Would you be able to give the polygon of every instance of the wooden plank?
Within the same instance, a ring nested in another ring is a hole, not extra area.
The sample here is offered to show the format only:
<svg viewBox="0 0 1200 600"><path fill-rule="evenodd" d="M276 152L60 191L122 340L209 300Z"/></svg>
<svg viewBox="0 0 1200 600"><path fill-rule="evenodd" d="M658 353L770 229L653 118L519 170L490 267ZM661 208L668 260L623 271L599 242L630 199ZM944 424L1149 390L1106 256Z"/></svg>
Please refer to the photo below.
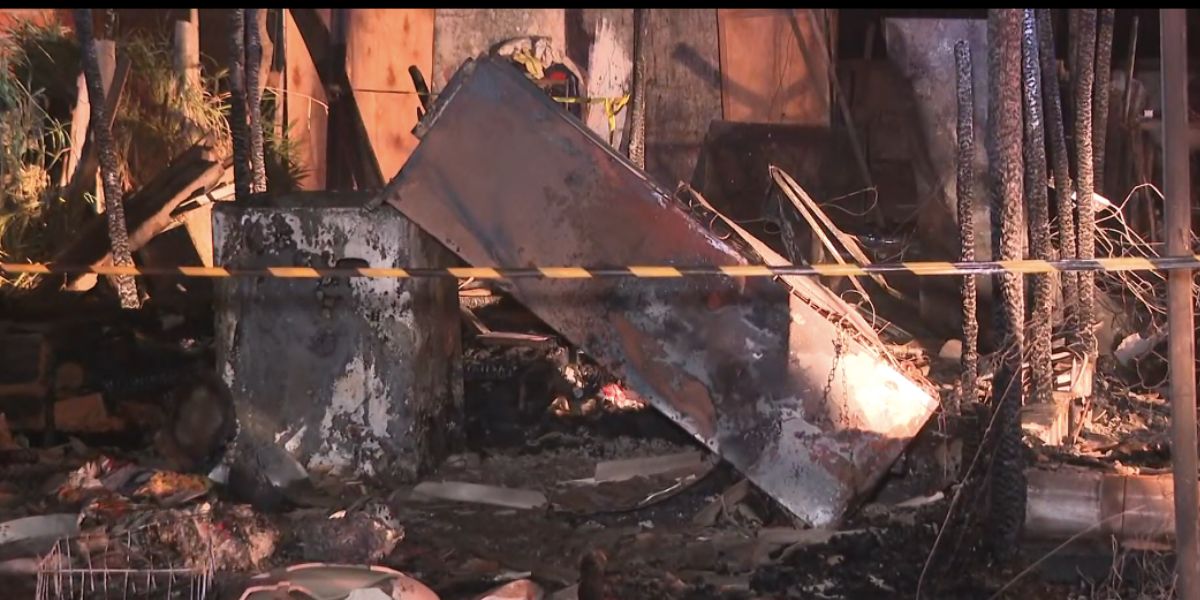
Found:
<svg viewBox="0 0 1200 600"><path fill-rule="evenodd" d="M305 177L299 182L301 190L323 190L326 186L326 138L328 118L327 106L328 100L314 64L290 11L284 11L286 56L285 95L285 118L291 127L290 134L299 155L299 161L306 169ZM327 26L330 21L330 9L316 9Z"/></svg>
<svg viewBox="0 0 1200 600"><path fill-rule="evenodd" d="M651 9L647 11L646 70L647 81L646 124L646 156L647 170L661 184L673 190L677 181L690 181L705 134L712 120L721 118L721 80L716 9Z"/></svg>
<svg viewBox="0 0 1200 600"><path fill-rule="evenodd" d="M408 69L413 64L427 77L432 73L434 41L434 9L353 9L348 11L346 68L361 115L384 178L389 179L399 171L418 142L411 132L417 121L417 109L420 105L420 98L411 92L415 91Z"/></svg>
<svg viewBox="0 0 1200 600"><path fill-rule="evenodd" d="M822 126L830 125L829 51L824 42L829 36L825 30L826 10L820 9L717 9L722 81L722 107L725 120L740 122L789 123ZM794 26L799 28L804 45L798 43Z"/></svg>
<svg viewBox="0 0 1200 600"><path fill-rule="evenodd" d="M331 35L331 26L316 9L302 9L289 9L318 74L321 84L327 91L337 95L339 120L344 119L339 126L338 135L346 135L345 142L337 148L344 154L338 159L346 160L351 169L357 188L365 190L382 189L385 183L377 160L375 156L345 68L345 48L341 43L341 26L346 23L340 20L332 24L339 27L338 36Z"/></svg>

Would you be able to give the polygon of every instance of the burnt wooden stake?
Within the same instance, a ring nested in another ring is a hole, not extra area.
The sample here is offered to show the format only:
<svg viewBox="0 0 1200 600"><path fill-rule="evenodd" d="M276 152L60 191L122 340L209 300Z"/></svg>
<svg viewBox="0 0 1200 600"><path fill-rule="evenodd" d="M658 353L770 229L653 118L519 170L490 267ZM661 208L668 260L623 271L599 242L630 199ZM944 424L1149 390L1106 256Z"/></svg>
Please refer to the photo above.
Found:
<svg viewBox="0 0 1200 600"><path fill-rule="evenodd" d="M990 9L988 22L989 58L989 85L992 111L989 121L988 149L990 157L993 213L1002 219L999 227L993 226L993 240L1002 260L1021 260L1024 229L1022 185L1022 158L1021 45L1022 11L1018 9ZM1022 405L1022 357L1024 353L1024 300L1022 275L1006 272L999 277L1001 315L996 329L1001 355L1000 367L994 381L995 438L996 442L991 488L991 542L995 554L1002 559L1011 557L1017 543L1024 518L1025 484L1020 413Z"/></svg>
<svg viewBox="0 0 1200 600"><path fill-rule="evenodd" d="M90 106L90 125L96 146L103 185L105 210L114 265L128 267L134 266L128 243L128 237L122 198L122 185L116 152L110 124L105 115L105 97L93 30L93 18L91 9L77 9L75 13L76 27L80 45L83 50L83 65ZM113 277L122 308L135 309L140 307L140 300L133 276L123 275Z"/></svg>

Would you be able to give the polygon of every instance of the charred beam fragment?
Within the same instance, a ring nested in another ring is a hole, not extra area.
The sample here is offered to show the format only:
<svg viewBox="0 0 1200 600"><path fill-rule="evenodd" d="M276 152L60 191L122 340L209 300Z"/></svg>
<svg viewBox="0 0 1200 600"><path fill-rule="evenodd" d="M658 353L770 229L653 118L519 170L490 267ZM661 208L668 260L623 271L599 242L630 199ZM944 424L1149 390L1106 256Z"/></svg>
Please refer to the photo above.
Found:
<svg viewBox="0 0 1200 600"><path fill-rule="evenodd" d="M1050 232L1048 197L1046 183L1046 157L1038 47L1039 41L1034 9L1024 9L1022 38L1024 94L1024 155L1025 195L1028 203L1030 248L1035 259L1053 260ZM1051 357L1053 286L1052 275L1046 273L1033 276L1034 293L1030 332L1029 357L1033 400L1040 402L1049 402L1053 393L1054 379Z"/></svg>
<svg viewBox="0 0 1200 600"><path fill-rule="evenodd" d="M1105 181L1104 176L1104 168L1106 149L1106 141L1111 83L1111 68L1115 13L1115 9L1109 8L1099 10L1098 35L1095 52L1095 65L1093 91L1093 152L1094 186L1098 192L1103 193Z"/></svg>
<svg viewBox="0 0 1200 600"><path fill-rule="evenodd" d="M1076 69L1074 78L1076 163L1077 173L1075 188L1078 210L1078 225L1077 233L1078 249L1077 258L1086 260L1094 258L1095 252L1094 230L1095 226L1094 206L1092 199L1094 184L1092 101L1094 81L1096 28L1097 24L1095 9L1072 9L1076 14L1075 22L1076 28L1072 33L1077 53L1074 62ZM1079 337L1090 358L1096 355L1096 342L1094 332L1095 273L1080 273L1079 278L1079 295L1078 326Z"/></svg>
<svg viewBox="0 0 1200 600"><path fill-rule="evenodd" d="M266 193L267 185L264 156L264 142L262 120L260 74L263 50L259 22L260 9L245 9L245 71L246 103L248 116L249 136L248 144L251 169L251 193Z"/></svg>
<svg viewBox="0 0 1200 600"><path fill-rule="evenodd" d="M244 9L231 9L229 38L230 62L230 122L234 159L234 173L236 198L240 200L251 194L251 177L249 157L249 133L247 127L247 114L245 68L245 20Z"/></svg>
<svg viewBox="0 0 1200 600"><path fill-rule="evenodd" d="M1056 198L1059 240L1059 257L1063 259L1077 258L1074 211L1075 204L1071 196L1072 184L1070 177L1069 154L1066 140L1062 99L1055 53L1054 35L1050 9L1037 9L1037 25L1039 41L1038 56L1041 69L1045 119L1044 128L1048 140ZM1064 310L1067 321L1072 320L1076 306L1078 291L1078 274L1073 272L1061 273Z"/></svg>
<svg viewBox="0 0 1200 600"><path fill-rule="evenodd" d="M959 40L955 46L957 95L957 119L958 163L956 189L961 244L960 257L963 262L975 260L974 200L973 187L975 178L974 167L975 142L974 137L974 102L973 75L970 46L965 40ZM973 400L977 389L978 369L978 345L979 327L977 315L977 283L974 275L963 276L962 286L963 306L963 347L962 360L963 374L961 399Z"/></svg>
<svg viewBox="0 0 1200 600"><path fill-rule="evenodd" d="M113 258L115 266L133 266L122 199L122 182L110 123L106 118L106 104L99 61L94 40L92 14L91 9L77 9L75 15L79 42L83 50L83 65L91 112L90 121L95 142L103 185L106 216ZM135 309L141 307L136 285L132 276L125 275L113 277L122 308Z"/></svg>
<svg viewBox="0 0 1200 600"><path fill-rule="evenodd" d="M1021 17L1020 9L991 9L989 13L989 85L992 110L989 122L989 146L993 211L1001 220L1000 227L993 227L993 239L1003 261L1021 259L1024 228L1022 186ZM1024 518L1025 490L1020 414L1022 402L1022 360L1024 345L1024 312L1023 281L1020 274L1004 273L999 280L1001 314L998 320L997 335L1002 360L994 381L995 460L992 475L990 528L994 553L1001 558L1008 558L1016 545Z"/></svg>

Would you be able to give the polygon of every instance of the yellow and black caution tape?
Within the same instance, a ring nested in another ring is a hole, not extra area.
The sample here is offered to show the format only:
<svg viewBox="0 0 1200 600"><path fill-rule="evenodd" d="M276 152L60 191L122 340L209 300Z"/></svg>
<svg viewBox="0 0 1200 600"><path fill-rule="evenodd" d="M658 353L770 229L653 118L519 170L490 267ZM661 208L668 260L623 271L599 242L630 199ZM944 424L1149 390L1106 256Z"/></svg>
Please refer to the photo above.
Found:
<svg viewBox="0 0 1200 600"><path fill-rule="evenodd" d="M213 278L243 277L306 278L423 278L532 279L631 278L674 278L700 276L748 277L815 276L837 277L900 274L919 276L951 276L1014 273L1030 274L1075 271L1099 272L1138 271L1164 271L1182 269L1200 269L1200 254L1191 256L1152 258L1124 257L1051 261L1035 260L969 262L918 262L878 263L865 266L850 264L824 264L797 266L734 265L730 266L673 266L669 265L608 267L529 267L504 268L476 267L424 268L348 267L305 267L301 266L250 268L185 266L173 267L68 266L39 263L0 263L0 273L12 275L27 274L75 274L206 277Z"/></svg>

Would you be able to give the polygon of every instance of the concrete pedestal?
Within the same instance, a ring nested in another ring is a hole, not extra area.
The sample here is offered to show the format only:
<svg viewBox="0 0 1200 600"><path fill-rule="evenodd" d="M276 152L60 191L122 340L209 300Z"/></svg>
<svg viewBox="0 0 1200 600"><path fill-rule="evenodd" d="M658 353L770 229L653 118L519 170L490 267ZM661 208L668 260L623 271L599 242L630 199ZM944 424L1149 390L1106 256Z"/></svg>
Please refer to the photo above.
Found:
<svg viewBox="0 0 1200 600"><path fill-rule="evenodd" d="M239 418L238 451L271 446L283 449L312 473L368 477L390 482L411 480L441 460L460 439L462 402L460 335L455 281L451 279L296 279L265 277L239 277L217 280L217 368L233 393ZM364 210L365 195L316 192L277 197L266 203L221 203L212 213L216 264L236 268L283 266L331 267L336 266L430 267L451 265L452 257L445 249L391 207Z"/></svg>

